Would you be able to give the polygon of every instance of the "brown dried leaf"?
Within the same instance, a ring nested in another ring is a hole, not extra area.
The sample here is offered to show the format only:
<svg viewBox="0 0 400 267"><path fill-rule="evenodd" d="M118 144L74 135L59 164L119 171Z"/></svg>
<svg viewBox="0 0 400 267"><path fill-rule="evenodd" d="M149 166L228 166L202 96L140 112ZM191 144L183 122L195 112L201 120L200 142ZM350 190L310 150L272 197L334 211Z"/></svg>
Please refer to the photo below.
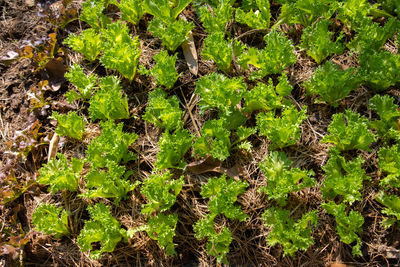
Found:
<svg viewBox="0 0 400 267"><path fill-rule="evenodd" d="M198 73L198 57L197 53L196 48L193 37L192 32L189 32L189 40L185 42L181 45L182 47L185 58L190 71L193 75L197 75Z"/></svg>

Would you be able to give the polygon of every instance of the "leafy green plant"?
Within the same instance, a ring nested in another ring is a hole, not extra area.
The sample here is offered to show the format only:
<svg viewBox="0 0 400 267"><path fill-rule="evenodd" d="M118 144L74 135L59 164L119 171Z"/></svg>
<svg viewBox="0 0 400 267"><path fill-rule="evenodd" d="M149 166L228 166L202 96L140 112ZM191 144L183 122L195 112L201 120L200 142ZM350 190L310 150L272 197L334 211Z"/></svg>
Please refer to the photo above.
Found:
<svg viewBox="0 0 400 267"><path fill-rule="evenodd" d="M65 74L65 78L70 82L78 89L79 93L75 91L69 90L65 95L69 103L71 103L75 100L81 98L86 99L84 100L90 99L92 92L94 89L98 78L96 74L92 74L88 75L85 74L82 67L77 64L75 64L70 67L69 71Z"/></svg>
<svg viewBox="0 0 400 267"><path fill-rule="evenodd" d="M399 145L393 145L392 147L386 148L381 148L378 152L378 165L382 172L389 174L381 180L380 184L385 187L390 186L400 188L400 149Z"/></svg>
<svg viewBox="0 0 400 267"><path fill-rule="evenodd" d="M320 65L316 70L313 76L310 81L303 84L309 94L317 94L320 96L320 100L336 107L338 106L338 101L346 97L351 91L355 90L359 86L361 82L358 75L355 72L354 68L349 68L346 70L342 70L339 66L335 64L328 60L324 65Z"/></svg>
<svg viewBox="0 0 400 267"><path fill-rule="evenodd" d="M314 185L315 181L312 177L314 172L291 167L293 162L287 158L286 154L282 152L277 152L275 151L270 153L263 161L259 163L259 167L265 175L267 179L267 185L259 188L259 192L263 192L268 195L268 199L272 199L276 200L278 204L282 206L286 205L286 201L288 194L298 191L306 187L310 187Z"/></svg>
<svg viewBox="0 0 400 267"><path fill-rule="evenodd" d="M161 170L170 168L185 169L186 164L183 158L186 153L192 145L193 137L186 129L179 129L172 133L165 131L159 141L158 144L160 151L157 155L157 159L155 165L156 168Z"/></svg>
<svg viewBox="0 0 400 267"><path fill-rule="evenodd" d="M268 29L270 24L270 5L269 0L255 0L256 6L258 10L254 11L255 10L250 10L247 12L240 8L236 10L235 18L237 22L248 25L250 27L256 29Z"/></svg>
<svg viewBox="0 0 400 267"><path fill-rule="evenodd" d="M200 7L198 11L199 11L199 17L207 33L211 33L209 34L220 32L225 32L225 28L228 21L232 20L233 16L233 11L234 9L229 1L220 1L217 5L213 6L206 4Z"/></svg>
<svg viewBox="0 0 400 267"><path fill-rule="evenodd" d="M369 108L375 111L380 118L380 120L375 120L370 122L370 126L376 130L379 136L386 140L390 139L394 139L399 140L400 138L400 132L399 125L400 113L399 106L394 103L394 98L387 95L379 96L381 95L376 95L369 100Z"/></svg>
<svg viewBox="0 0 400 267"><path fill-rule="evenodd" d="M364 17L358 20L360 24L356 30L358 34L347 44L347 47L357 52L360 52L368 50L373 50L377 51L386 43L387 39L391 38L395 33L399 29L400 25L399 21L395 18L389 18L383 27L380 27L378 23L374 23L370 17Z"/></svg>
<svg viewBox="0 0 400 267"><path fill-rule="evenodd" d="M116 162L107 160L105 166L107 170L92 169L85 177L86 182L85 186L87 190L80 196L87 198L94 198L98 197L107 198L114 198L114 202L117 206L122 199L126 199L127 193L135 189L139 182L137 181L133 184L128 180L129 172L125 173L125 166L118 166Z"/></svg>
<svg viewBox="0 0 400 267"><path fill-rule="evenodd" d="M122 89L120 85L120 80L115 76L108 76L100 79L100 89L96 93L90 100L90 107L88 108L90 116L93 121L97 119L105 120L124 119L129 118L129 111L127 97L122 97Z"/></svg>
<svg viewBox="0 0 400 267"><path fill-rule="evenodd" d="M236 106L241 100L243 96L244 91L246 90L246 86L241 78L228 78L223 75L214 72L206 76L201 77L196 83L196 88L195 93L199 95L201 98L198 104L200 108L200 112L202 113L207 110L215 108L219 111L219 115L223 117L229 117L233 113Z"/></svg>
<svg viewBox="0 0 400 267"><path fill-rule="evenodd" d="M135 25L138 24L138 23L142 16L144 12L143 7L143 0L122 0L118 1L114 0L113 3L119 8L122 13L122 15L121 19L129 22Z"/></svg>
<svg viewBox="0 0 400 267"><path fill-rule="evenodd" d="M105 41L104 48L104 53L100 60L103 65L107 68L118 71L126 78L130 81L134 79L136 72L139 59L141 53L140 44L139 40L137 36L132 40L129 35L129 30L126 24L122 24L119 20L118 22L107 25L107 29L102 32Z"/></svg>
<svg viewBox="0 0 400 267"><path fill-rule="evenodd" d="M229 151L231 147L230 136L230 131L226 129L226 122L221 119L219 120L210 120L205 122L201 131L201 137L197 138L193 146L193 152L203 157L210 155L214 158L216 158L222 161L229 157L230 153Z"/></svg>
<svg viewBox="0 0 400 267"><path fill-rule="evenodd" d="M224 32L216 32L208 35L206 39L204 40L204 44L202 52L202 56L206 59L212 59L216 64L219 69L225 72L229 72L231 64L233 58L232 51L232 46L229 40L224 40Z"/></svg>
<svg viewBox="0 0 400 267"><path fill-rule="evenodd" d="M378 5L372 5L366 0L347 0L339 4L338 13L337 17L350 29L353 30L360 27L362 21L365 18L375 10L377 9Z"/></svg>
<svg viewBox="0 0 400 267"><path fill-rule="evenodd" d="M292 211L273 207L271 207L262 214L262 218L266 225L271 228L271 232L267 235L267 241L270 246L273 246L280 243L283 247L284 255L288 254L292 256L297 250L307 250L309 246L313 245L314 242L311 236L312 226L316 225L318 220L317 211L313 211L303 214L301 218L296 223L290 215Z"/></svg>
<svg viewBox="0 0 400 267"><path fill-rule="evenodd" d="M35 210L32 215L32 222L35 226L35 230L44 232L49 235L54 235L55 238L59 238L64 235L69 235L70 233L68 225L68 214L66 210L62 210L62 207L58 208L53 204L40 204Z"/></svg>
<svg viewBox="0 0 400 267"><path fill-rule="evenodd" d="M230 178L227 181L225 173L219 178L216 177L209 179L208 183L203 185L201 192L202 197L211 199L209 201L208 208L210 212L206 217L198 221L193 227L198 239L202 239L208 236L207 249L208 254L216 257L218 262L228 264L226 257L226 255L229 251L229 245L233 239L228 228L224 227L220 233L217 233L214 228L214 219L217 215L224 214L227 218L242 221L246 220L248 217L239 207L234 205L239 194L243 193L248 185L248 183L243 181L236 181Z"/></svg>
<svg viewBox="0 0 400 267"><path fill-rule="evenodd" d="M266 47L262 50L259 50L253 47L249 48L238 57L238 63L245 69L247 69L249 64L253 65L255 67L259 69L251 74L253 79L262 78L270 74L276 74L282 72L282 70L294 63L295 63L297 57L293 52L294 48L291 40L287 38L280 32L273 30L265 36L264 39L266 43Z"/></svg>
<svg viewBox="0 0 400 267"><path fill-rule="evenodd" d="M356 243L353 247L352 253L355 255L362 256L361 247L362 243L360 237L356 234L362 231L362 226L364 222L364 219L360 213L352 210L347 215L346 210L345 212L346 207L344 203L338 205L333 202L329 202L325 203L320 204L327 212L335 217L336 223L336 229L340 237L341 241L347 244L350 244L355 241Z"/></svg>
<svg viewBox="0 0 400 267"><path fill-rule="evenodd" d="M150 14L157 18L161 19L167 22L167 21L171 21L177 18L180 13L190 4L192 0L178 0L174 1L164 0L144 0L143 3L143 7L146 13Z"/></svg>
<svg viewBox="0 0 400 267"><path fill-rule="evenodd" d="M123 123L120 123L116 126L113 121L110 120L105 122L100 122L102 129L102 133L99 137L94 138L88 146L87 152L87 156L88 160L94 168L102 168L107 166L107 161L113 161L118 164L121 160L125 162L136 159L136 156L132 153L128 151L129 146L135 142L138 136L134 133L125 133L122 131Z"/></svg>
<svg viewBox="0 0 400 267"><path fill-rule="evenodd" d="M369 50L366 50L359 54L359 60L360 70L359 68L360 77L362 77L364 83L373 90L378 92L383 91L392 86L400 82L400 72L398 71L400 68L400 55L395 55L388 51L382 51L378 52Z"/></svg>
<svg viewBox="0 0 400 267"><path fill-rule="evenodd" d="M177 214L165 215L161 213L153 217L150 217L146 225L141 226L137 228L128 230L128 236L133 236L134 233L141 231L146 231L150 238L157 241L160 247L163 248L168 256L176 255L175 246L173 242L173 238L175 235L175 231L178 218Z"/></svg>
<svg viewBox="0 0 400 267"><path fill-rule="evenodd" d="M301 24L306 27L311 25L314 21L321 17L327 19L331 17L338 7L338 3L336 1L326 0L299 0L297 1L284 1L284 2L281 8L281 13L276 24L273 27L277 27L283 23L286 23L291 25L296 23Z"/></svg>
<svg viewBox="0 0 400 267"><path fill-rule="evenodd" d="M58 123L55 132L59 135L64 136L68 136L74 138L78 140L81 140L84 132L84 130L86 123L83 118L73 111L70 111L68 114L64 115L57 112L53 112L51 118L52 118L56 119Z"/></svg>
<svg viewBox="0 0 400 267"><path fill-rule="evenodd" d="M347 109L344 114L342 113L338 113L333 115L332 123L328 126L329 135L325 135L321 142L324 143L333 143L338 150L341 151L356 149L371 151L369 147L370 144L375 141L375 136L369 131L367 126L369 122L367 118L361 117L359 114Z"/></svg>
<svg viewBox="0 0 400 267"><path fill-rule="evenodd" d="M87 60L93 61L97 58L100 53L102 49L102 44L101 37L97 31L93 29L86 29L79 35L72 33L65 39L64 43L71 47L75 51L80 53L84 55Z"/></svg>
<svg viewBox="0 0 400 267"><path fill-rule="evenodd" d="M155 173L151 175L143 181L141 189L141 193L145 196L149 203L142 205L141 213L148 215L150 215L154 212L163 212L169 210L171 206L175 203L177 197L181 190L184 183L183 176L176 180L172 179L172 174L168 171L161 173Z"/></svg>
<svg viewBox="0 0 400 267"><path fill-rule="evenodd" d="M82 4L82 9L80 17L81 20L89 24L93 29L98 30L106 25L111 22L110 18L109 18L103 14L103 12L108 4L108 0L88 0L83 3Z"/></svg>
<svg viewBox="0 0 400 267"><path fill-rule="evenodd" d="M339 195L343 197L343 201L351 204L357 200L361 200L361 195L360 191L363 186L363 180L371 179L365 174L365 170L362 169L362 165L364 161L360 156L352 161L346 161L344 157L340 156L338 151L334 150L330 150L330 157L323 169L326 175L321 190L324 197L332 200Z"/></svg>
<svg viewBox="0 0 400 267"><path fill-rule="evenodd" d="M169 130L174 130L179 129L183 127L182 116L182 111L179 107L179 101L177 97L173 96L169 98L166 98L167 94L160 88L156 88L151 92L149 94L148 106L146 107L146 111L143 117L144 120L153 124L158 127Z"/></svg>
<svg viewBox="0 0 400 267"><path fill-rule="evenodd" d="M307 117L306 112L307 112L305 107L299 111L293 106L289 106L284 108L281 114L281 117L275 117L275 112L259 113L257 117L257 126L260 135L266 136L271 142L271 149L287 147L296 144L298 138L300 138L301 131L300 127L302 123Z"/></svg>
<svg viewBox="0 0 400 267"><path fill-rule="evenodd" d="M380 0L378 1L384 9L385 10L393 14L396 14L398 18L399 16L400 18L400 2L395 0Z"/></svg>
<svg viewBox="0 0 400 267"><path fill-rule="evenodd" d="M332 40L333 33L328 30L328 28L332 23L328 20L322 20L318 22L305 28L302 35L300 47L306 50L307 54L315 60L319 64L327 57L333 54L340 54L343 52L344 48L340 42L341 36L334 42Z"/></svg>
<svg viewBox="0 0 400 267"><path fill-rule="evenodd" d="M165 23L161 18L155 17L149 24L148 31L152 33L156 37L157 37L161 40L163 45L170 51L174 51L184 42L188 40L187 37L188 33L192 30L194 26L192 22L188 23L182 19L175 20L171 20Z"/></svg>
<svg viewBox="0 0 400 267"><path fill-rule="evenodd" d="M154 77L157 84L165 86L168 89L172 88L175 83L180 76L175 67L177 57L177 53L172 56L168 56L168 52L164 50L161 51L153 57L157 64L150 70L148 70L143 67L139 69L139 73L147 75L151 75Z"/></svg>
<svg viewBox="0 0 400 267"><path fill-rule="evenodd" d="M62 190L77 191L78 187L78 181L84 164L84 160L80 160L72 157L71 161L67 161L66 156L58 152L57 158L52 159L46 164L42 166L39 170L39 176L37 180L39 184L44 184L49 186L49 191L53 193Z"/></svg>
<svg viewBox="0 0 400 267"><path fill-rule="evenodd" d="M127 241L127 233L125 229L121 228L121 224L114 218L113 218L109 208L102 203L98 203L94 206L90 206L87 208L89 212L91 220L85 222L85 224L78 237L77 242L82 251L86 252L86 251L90 250L90 257L92 258L99 259L104 252L112 252L117 244L123 239ZM100 242L101 249L93 249L92 243Z"/></svg>
<svg viewBox="0 0 400 267"><path fill-rule="evenodd" d="M381 212L389 216L395 216L395 218L392 217L384 218L381 223L385 228L392 226L396 221L400 221L400 200L399 196L395 195L388 195L384 192L382 191L377 194L376 200L385 207Z"/></svg>

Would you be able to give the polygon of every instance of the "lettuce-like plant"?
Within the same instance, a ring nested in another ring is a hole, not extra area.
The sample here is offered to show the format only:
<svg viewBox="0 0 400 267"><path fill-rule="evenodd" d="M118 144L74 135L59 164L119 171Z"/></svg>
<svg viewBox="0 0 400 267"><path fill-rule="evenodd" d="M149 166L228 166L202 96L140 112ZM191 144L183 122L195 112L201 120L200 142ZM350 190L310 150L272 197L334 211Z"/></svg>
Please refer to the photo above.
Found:
<svg viewBox="0 0 400 267"><path fill-rule="evenodd" d="M247 12L240 8L236 10L235 18L237 22L248 25L250 27L256 29L268 29L270 25L270 5L269 0L255 0L257 10L250 10Z"/></svg>
<svg viewBox="0 0 400 267"><path fill-rule="evenodd" d="M70 82L78 89L79 93L75 91L69 90L65 95L69 103L71 103L75 100L81 98L86 99L84 100L90 99L92 92L96 85L98 78L96 74L92 74L88 75L85 74L82 67L77 64L75 64L70 67L69 71L65 74L65 78Z"/></svg>
<svg viewBox="0 0 400 267"><path fill-rule="evenodd" d="M86 29L79 35L73 34L72 32L64 42L75 51L80 53L84 55L87 60L93 61L97 58L100 53L102 49L102 44L101 37L98 32L93 29Z"/></svg>
<svg viewBox="0 0 400 267"><path fill-rule="evenodd" d="M70 111L68 114L64 115L57 112L53 112L51 118L52 118L56 119L58 123L55 131L58 135L63 136L68 136L74 138L78 140L81 140L84 132L84 130L86 123L83 118L73 111Z"/></svg>
<svg viewBox="0 0 400 267"><path fill-rule="evenodd" d="M204 42L204 46L202 52L202 56L206 59L212 59L216 64L219 69L225 72L229 72L231 64L233 58L232 51L232 46L229 40L224 40L224 32L216 32L208 35Z"/></svg>
<svg viewBox="0 0 400 267"><path fill-rule="evenodd" d="M229 1L221 1L217 5L213 6L206 4L199 8L199 17L207 33L211 34L219 32L225 32L225 28L228 21L232 20L233 16L233 11L234 9Z"/></svg>
<svg viewBox="0 0 400 267"><path fill-rule="evenodd" d="M138 23L142 16L144 12L143 7L143 0L122 0L118 1L114 0L114 4L119 8L122 13L122 15L121 19L129 22L135 25L138 24Z"/></svg>
<svg viewBox="0 0 400 267"><path fill-rule="evenodd" d="M62 207L58 208L53 204L40 204L34 211L32 215L32 222L35 226L35 230L44 232L49 235L54 235L55 239L65 235L69 235L70 233L68 225L68 213L66 210L62 210Z"/></svg>
<svg viewBox="0 0 400 267"><path fill-rule="evenodd" d="M382 225L386 228L392 226L396 221L399 222L400 220L400 197L396 195L387 195L384 191L380 191L376 197L376 200L385 207L381 212L389 216L395 216L393 217L387 217L382 220Z"/></svg>

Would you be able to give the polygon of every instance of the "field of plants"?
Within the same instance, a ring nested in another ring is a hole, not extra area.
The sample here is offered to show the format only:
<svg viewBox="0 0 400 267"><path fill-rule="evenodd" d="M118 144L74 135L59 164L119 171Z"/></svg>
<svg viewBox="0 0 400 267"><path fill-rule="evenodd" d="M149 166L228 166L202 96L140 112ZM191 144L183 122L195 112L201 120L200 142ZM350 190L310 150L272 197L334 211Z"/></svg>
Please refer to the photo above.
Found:
<svg viewBox="0 0 400 267"><path fill-rule="evenodd" d="M0 4L2 14L0 24L4 30L0 35L0 156L1 266L341 266L400 266L400 260L400 0L394 0L84 0L2 0Z"/></svg>

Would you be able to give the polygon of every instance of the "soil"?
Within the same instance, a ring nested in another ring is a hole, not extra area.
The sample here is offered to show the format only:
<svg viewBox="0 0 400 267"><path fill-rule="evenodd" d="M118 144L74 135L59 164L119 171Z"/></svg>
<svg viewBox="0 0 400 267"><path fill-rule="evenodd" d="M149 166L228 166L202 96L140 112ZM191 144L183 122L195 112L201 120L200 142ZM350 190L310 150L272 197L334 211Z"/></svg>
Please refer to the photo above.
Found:
<svg viewBox="0 0 400 267"><path fill-rule="evenodd" d="M53 135L55 127L54 121L48 118L52 111L78 110L76 106L67 104L63 94L72 86L61 78L66 67L75 62L83 63L82 57L65 47L61 42L72 32L79 32L83 25L77 20L57 29L48 19L50 14L54 17L62 11L62 1L39 0L0 0L0 181L1 247L0 266L212 266L216 265L215 259L207 255L204 241L195 239L192 225L207 213L206 202L200 195L200 185L209 178L215 176L215 172L184 173L185 184L171 211L179 215L175 239L177 256L167 257L162 249L144 232L138 233L126 243L120 242L114 252L104 254L100 260L89 259L88 254L80 251L76 239L88 216L86 207L97 201L83 201L74 193L68 193L67 197L72 215L71 236L57 239L34 230L32 223L32 213L40 202L62 203L66 199L59 194L53 195L47 192L47 188L36 183L39 167L47 161L49 142ZM240 151L235 151L221 167L232 170L240 165L240 177L250 183L248 188L238 201L249 218L244 223L217 217L216 221L219 226L227 225L233 234L228 260L235 266L400 266L400 229L396 226L386 229L381 226L382 208L374 199L381 174L377 167L377 149L380 144L373 144L371 152L361 152L365 160L364 166L371 180L366 182L362 192L363 200L353 205L353 209L361 212L365 220L361 235L363 257L353 257L350 246L342 243L335 230L335 220L319 207L323 200L319 189L323 180L322 166L327 162L329 145L319 143L322 136L326 134L332 115L349 108L369 118L375 118L366 105L373 94L362 86L340 102L338 109L324 104L315 104L313 97L306 95L301 83L310 78L317 64L303 52L297 51L298 59L287 71L290 82L294 87L290 99L298 105L308 107L308 118L302 126L302 137L296 146L283 149L296 166L312 170L316 173L317 185L310 189L305 189L289 197L288 206L296 217L313 209L319 209L319 222L313 232L314 244L308 250L297 253L295 257L283 256L282 246L268 246L266 239L269 231L262 222L261 214L274 204L256 191L265 180L265 176L258 168L258 163L269 153L267 140L259 136L249 137L254 147L251 153ZM162 132L154 126L139 119L144 113L147 101L147 93L156 87L151 78L138 74L133 83L123 80L122 85L128 97L132 119L124 120L126 132L136 132L140 136L132 149L139 155L139 160L126 166L133 171L137 180L144 180L151 172L159 149L157 144ZM195 135L205 120L216 115L211 112L201 115L197 107L198 97L194 94L195 83L200 77L217 70L214 62L199 59L199 75L190 74L181 49L179 47L177 66L181 76L169 94L178 96L184 110L184 126ZM144 224L146 220L140 212L141 205L146 201L137 189L116 207L108 200L101 200L111 206L113 214L126 229ZM153 63L152 57L161 49L161 42L146 31L146 24L151 18L146 16L134 30L142 42L141 64L147 67ZM26 46L33 46L35 55L47 50L53 33L56 33L56 47L60 48L52 58L59 58L62 64L43 67L33 59L15 55L22 55ZM83 156L87 144L100 132L98 124L88 123L89 135L80 143L62 137L58 150L70 156ZM243 25L231 24L231 33L241 37L241 41L254 46L261 44L264 32L252 31ZM357 60L348 53L338 56L333 56L331 60L345 68L357 65ZM200 26L192 32L198 52L206 33ZM197 26L201 24L190 7L183 14ZM289 34L297 45L303 28L294 27ZM105 76L106 70L99 65L87 64L85 68ZM396 85L385 92L398 99L400 88ZM388 50L397 50L392 41L388 42ZM248 119L248 125L255 126L255 116ZM244 76L247 83L254 85L247 72ZM353 157L358 154L351 150L345 157ZM186 154L186 162L194 162L194 158ZM273 6L273 17L277 17L278 8ZM73 1L77 11L81 1ZM110 16L116 16L112 8L108 11Z"/></svg>

